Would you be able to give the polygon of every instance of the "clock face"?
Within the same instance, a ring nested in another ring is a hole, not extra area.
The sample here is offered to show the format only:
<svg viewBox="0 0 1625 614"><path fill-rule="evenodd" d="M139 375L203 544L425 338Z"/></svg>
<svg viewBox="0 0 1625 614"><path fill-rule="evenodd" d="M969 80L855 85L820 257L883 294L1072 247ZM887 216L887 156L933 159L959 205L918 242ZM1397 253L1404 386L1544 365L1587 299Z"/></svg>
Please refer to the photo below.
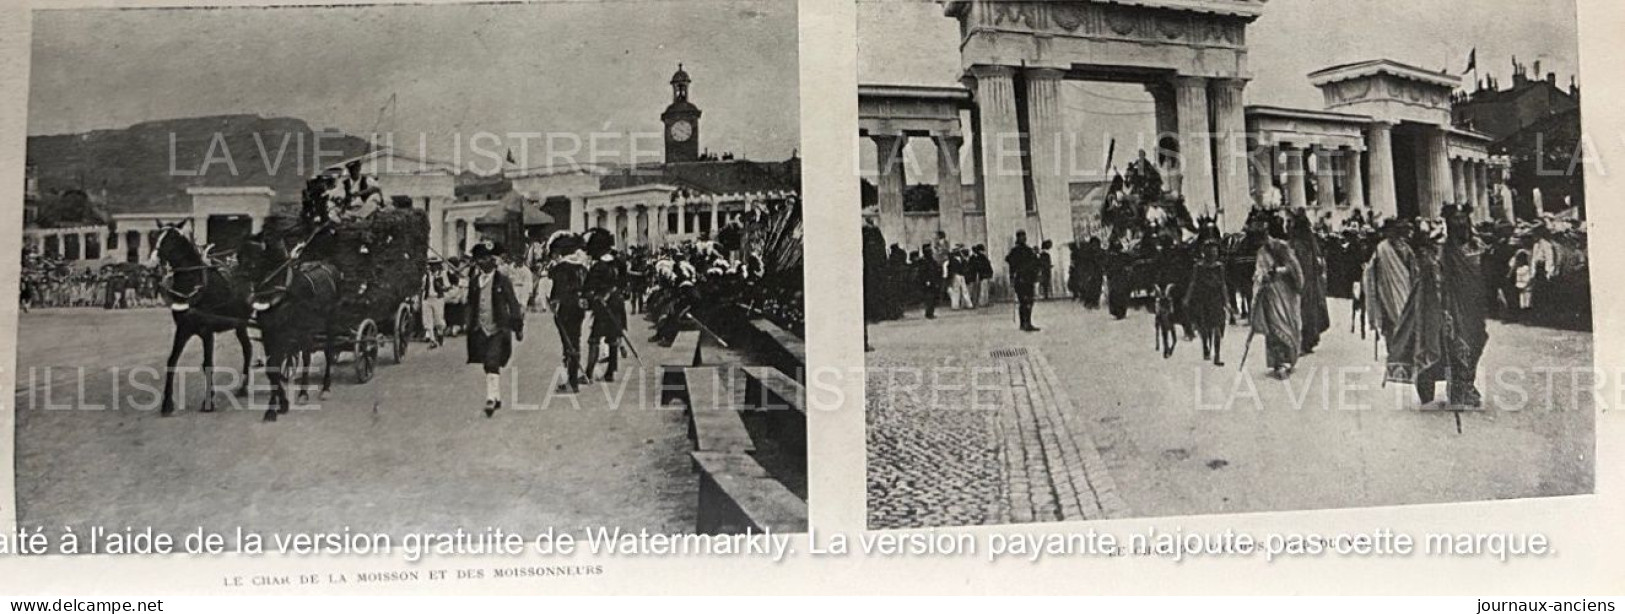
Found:
<svg viewBox="0 0 1625 614"><path fill-rule="evenodd" d="M677 142L686 142L692 137L693 131L693 127L691 123L685 120L679 120L670 125L669 134L672 139Z"/></svg>

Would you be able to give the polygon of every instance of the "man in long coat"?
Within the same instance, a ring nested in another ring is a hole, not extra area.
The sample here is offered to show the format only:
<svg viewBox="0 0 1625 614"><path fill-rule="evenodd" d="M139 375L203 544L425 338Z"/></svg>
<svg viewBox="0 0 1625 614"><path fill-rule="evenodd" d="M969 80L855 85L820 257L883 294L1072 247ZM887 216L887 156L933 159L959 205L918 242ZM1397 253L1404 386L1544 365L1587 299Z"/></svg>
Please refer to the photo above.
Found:
<svg viewBox="0 0 1625 614"><path fill-rule="evenodd" d="M1314 229L1305 210L1299 209L1295 212L1291 225L1291 246L1302 273L1300 292L1302 327L1302 353L1312 353L1318 345L1322 334L1331 327L1327 303L1326 274L1326 262Z"/></svg>
<svg viewBox="0 0 1625 614"><path fill-rule="evenodd" d="M1040 276L1041 260L1036 251L1027 244L1027 236L1024 230L1018 230L1015 236L1015 242L1006 258L1006 262L1009 269L1012 286L1017 298L1020 329L1025 332L1037 332L1041 330L1032 324L1032 314L1037 284Z"/></svg>
<svg viewBox="0 0 1625 614"><path fill-rule="evenodd" d="M1258 252L1253 279L1253 298L1250 324L1253 333L1265 336L1267 361L1272 376L1285 379L1294 370L1302 344L1302 305L1300 295L1304 277L1300 262L1285 239L1285 220L1273 215L1269 221L1270 235Z"/></svg>
<svg viewBox="0 0 1625 614"><path fill-rule="evenodd" d="M1443 238L1436 232L1422 235L1416 246L1416 266L1411 293L1395 334L1386 374L1388 381L1413 382L1423 406L1434 402L1436 382L1448 381L1448 404L1456 409L1476 409L1482 406L1481 392L1476 387L1477 366L1487 341L1482 275L1479 261L1483 252L1483 245L1471 235L1471 208L1448 205L1444 208L1445 229Z"/></svg>
<svg viewBox="0 0 1625 614"><path fill-rule="evenodd" d="M467 363L482 364L486 377L486 399L484 410L488 418L501 407L500 384L500 372L507 364L511 356L513 342L523 340L524 313L507 276L498 269L497 263L500 247L493 248L478 243L471 252L476 266L470 280L467 315Z"/></svg>
<svg viewBox="0 0 1625 614"><path fill-rule="evenodd" d="M581 239L572 233L560 231L549 242L548 249L553 259L548 269L548 277L551 281L548 303L561 342L562 358L567 380L556 387L558 393L576 393L583 382L581 375L581 359L582 327L588 307L585 287L588 268L591 262L584 251Z"/></svg>
<svg viewBox="0 0 1625 614"><path fill-rule="evenodd" d="M1388 340L1390 354L1393 349L1394 333L1410 295L1415 256L1409 241L1410 228L1407 222L1391 218L1383 226L1383 240L1379 242L1365 271L1363 284L1366 294L1366 308L1369 321L1384 339Z"/></svg>
<svg viewBox="0 0 1625 614"><path fill-rule="evenodd" d="M626 318L624 295L622 289L625 264L613 252L614 239L610 232L601 228L593 228L586 233L586 245L588 256L592 258L585 282L584 292L592 318L588 341L588 356L585 366L584 380L591 383L598 360L600 344L606 348L607 363L603 378L607 382L613 382L619 366L619 356Z"/></svg>

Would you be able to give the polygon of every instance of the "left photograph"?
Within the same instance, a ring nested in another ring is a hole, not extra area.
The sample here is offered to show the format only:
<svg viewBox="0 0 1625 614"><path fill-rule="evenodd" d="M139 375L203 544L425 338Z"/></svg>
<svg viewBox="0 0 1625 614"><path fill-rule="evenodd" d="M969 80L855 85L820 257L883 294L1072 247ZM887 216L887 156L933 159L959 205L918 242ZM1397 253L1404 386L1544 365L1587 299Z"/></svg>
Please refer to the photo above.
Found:
<svg viewBox="0 0 1625 614"><path fill-rule="evenodd" d="M177 536L197 531L278 533L342 531L344 540L387 540L422 531L737 533L806 531L807 510L803 256L796 2L792 0L698 0L481 5L38 10L33 13L25 192L17 219L22 235L15 409L17 524L53 532L147 528Z"/></svg>

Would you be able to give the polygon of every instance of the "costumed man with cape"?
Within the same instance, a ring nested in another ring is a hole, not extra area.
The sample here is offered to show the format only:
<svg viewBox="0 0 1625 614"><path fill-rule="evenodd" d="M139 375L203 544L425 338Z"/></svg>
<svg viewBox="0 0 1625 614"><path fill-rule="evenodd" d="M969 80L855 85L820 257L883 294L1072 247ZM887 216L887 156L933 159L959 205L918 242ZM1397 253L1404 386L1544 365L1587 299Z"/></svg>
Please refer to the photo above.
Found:
<svg viewBox="0 0 1625 614"><path fill-rule="evenodd" d="M1389 354L1393 352L1394 333L1410 295L1414 266L1415 255L1410 245L1410 227L1408 222L1391 218L1384 223L1382 230L1384 237L1376 246L1372 257L1365 269L1363 284L1366 292L1366 304L1367 316L1371 325L1389 344Z"/></svg>
<svg viewBox="0 0 1625 614"><path fill-rule="evenodd" d="M1410 294L1393 337L1385 374L1388 382L1413 382L1423 406L1434 405L1436 382L1448 381L1448 404L1451 409L1476 409L1482 407L1482 396L1476 385L1477 366L1487 341L1480 259L1485 248L1471 233L1471 206L1447 205L1444 209L1444 229L1429 224L1413 242L1415 265Z"/></svg>
<svg viewBox="0 0 1625 614"><path fill-rule="evenodd" d="M1318 238L1306 211L1300 208L1294 212L1290 230L1292 251L1297 258L1302 274L1300 293L1302 325L1302 354L1312 353L1318 345L1322 334L1330 328L1329 310L1327 306L1326 263Z"/></svg>

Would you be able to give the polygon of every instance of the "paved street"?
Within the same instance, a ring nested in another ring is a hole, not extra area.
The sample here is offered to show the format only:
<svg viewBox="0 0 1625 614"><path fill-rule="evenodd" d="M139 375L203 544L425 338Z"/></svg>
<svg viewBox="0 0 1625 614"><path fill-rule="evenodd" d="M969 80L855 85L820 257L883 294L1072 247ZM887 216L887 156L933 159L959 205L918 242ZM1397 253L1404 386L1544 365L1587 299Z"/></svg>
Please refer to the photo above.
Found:
<svg viewBox="0 0 1625 614"><path fill-rule="evenodd" d="M974 312L939 311L939 320L927 321L915 310L904 321L870 325L869 383L868 492L871 527L910 527L1309 509L1501 499L1586 493L1593 491L1593 400L1585 394L1594 376L1571 377L1571 370L1591 367L1591 335L1489 323L1490 340L1478 378L1491 410L1459 415L1453 412L1420 411L1410 386L1383 386L1371 339L1349 333L1348 302L1332 300L1333 328L1287 383L1267 378L1259 339L1244 371L1238 369L1246 327L1232 327L1227 334L1223 369L1203 363L1199 341L1181 342L1173 358L1164 361L1154 349L1151 315L1137 310L1122 322L1062 300L1039 304L1034 318L1043 333L1016 333L1011 304Z"/></svg>
<svg viewBox="0 0 1625 614"><path fill-rule="evenodd" d="M614 526L665 531L693 530L696 495L682 412L656 410L657 365L678 360L646 342L647 324L634 317L631 324L650 376L641 378L629 358L619 383L594 385L573 402L548 394L559 361L558 340L548 313L529 314L528 334L503 377L505 409L489 420L481 413L484 385L479 366L466 364L462 337L435 351L415 342L402 365L382 357L374 380L360 386L347 360L335 366L333 394L315 408L293 411L274 424L262 423L259 409L230 410L238 402L225 392L218 395L219 414L196 413L203 386L197 373L189 374L186 401L173 417L160 417L154 409L172 328L165 310L62 309L20 316L17 484L20 525L58 528L102 523L183 532L202 526L222 530L240 525L258 531L438 531L454 526L534 532L551 527ZM218 337L216 363L232 366L242 359L235 339ZM201 352L194 343L180 362L188 368L200 364Z"/></svg>

